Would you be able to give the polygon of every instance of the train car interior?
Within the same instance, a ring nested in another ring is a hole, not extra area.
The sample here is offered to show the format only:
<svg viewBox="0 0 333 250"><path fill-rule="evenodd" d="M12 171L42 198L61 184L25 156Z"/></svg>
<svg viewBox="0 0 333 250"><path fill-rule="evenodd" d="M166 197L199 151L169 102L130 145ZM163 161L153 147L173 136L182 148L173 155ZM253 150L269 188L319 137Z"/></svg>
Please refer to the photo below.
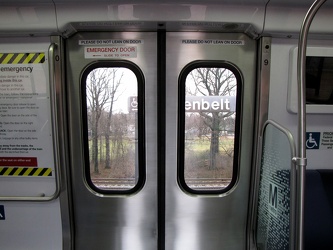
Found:
<svg viewBox="0 0 333 250"><path fill-rule="evenodd" d="M333 2L329 0L142 0L0 0L0 250L185 250L333 250Z"/></svg>

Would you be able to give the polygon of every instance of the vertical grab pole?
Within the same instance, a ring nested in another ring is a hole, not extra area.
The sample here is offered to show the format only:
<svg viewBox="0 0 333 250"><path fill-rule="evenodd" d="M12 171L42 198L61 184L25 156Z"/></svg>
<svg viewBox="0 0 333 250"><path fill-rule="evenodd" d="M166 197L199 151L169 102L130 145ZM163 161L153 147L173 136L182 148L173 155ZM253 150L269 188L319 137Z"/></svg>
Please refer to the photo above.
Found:
<svg viewBox="0 0 333 250"><path fill-rule="evenodd" d="M304 201L305 179L305 172L307 163L306 154L306 112L305 89L305 73L306 59L307 37L310 25L311 25L312 21L318 10L326 0L316 0L309 9L304 19L300 32L298 48L297 69L298 97L298 156L292 160L295 162L297 169L297 192L296 225L296 250L303 250L303 234L304 220L303 222L304 214Z"/></svg>

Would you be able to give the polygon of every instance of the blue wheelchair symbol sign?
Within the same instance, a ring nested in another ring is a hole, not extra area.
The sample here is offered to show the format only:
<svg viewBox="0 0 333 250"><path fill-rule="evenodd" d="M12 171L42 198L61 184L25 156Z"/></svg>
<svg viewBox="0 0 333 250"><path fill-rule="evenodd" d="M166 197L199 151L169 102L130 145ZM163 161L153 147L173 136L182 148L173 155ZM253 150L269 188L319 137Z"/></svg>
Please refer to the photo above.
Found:
<svg viewBox="0 0 333 250"><path fill-rule="evenodd" d="M319 149L320 139L320 132L307 132L306 135L306 149Z"/></svg>

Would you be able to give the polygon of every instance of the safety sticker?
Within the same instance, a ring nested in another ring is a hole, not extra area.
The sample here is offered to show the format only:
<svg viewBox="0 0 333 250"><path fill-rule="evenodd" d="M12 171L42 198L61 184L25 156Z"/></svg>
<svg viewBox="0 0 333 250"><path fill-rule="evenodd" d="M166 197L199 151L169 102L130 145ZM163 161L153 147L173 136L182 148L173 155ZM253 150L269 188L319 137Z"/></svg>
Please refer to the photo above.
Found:
<svg viewBox="0 0 333 250"><path fill-rule="evenodd" d="M25 167L0 167L0 176L4 176L23 177L48 177L52 176L52 168L43 168Z"/></svg>
<svg viewBox="0 0 333 250"><path fill-rule="evenodd" d="M45 61L45 53L0 53L0 64L33 64L44 63Z"/></svg>

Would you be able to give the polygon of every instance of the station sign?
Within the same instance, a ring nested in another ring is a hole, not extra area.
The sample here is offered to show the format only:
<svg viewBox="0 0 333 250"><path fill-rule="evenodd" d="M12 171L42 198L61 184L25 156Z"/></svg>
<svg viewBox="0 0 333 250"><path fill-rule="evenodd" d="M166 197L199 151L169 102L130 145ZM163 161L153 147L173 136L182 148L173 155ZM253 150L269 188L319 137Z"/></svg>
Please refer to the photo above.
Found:
<svg viewBox="0 0 333 250"><path fill-rule="evenodd" d="M187 96L185 103L185 111L188 112L236 112L236 96ZM128 99L128 112L138 112L138 103L137 96L130 96Z"/></svg>
<svg viewBox="0 0 333 250"><path fill-rule="evenodd" d="M129 96L128 101L128 112L130 113L137 112L138 110L138 103L137 96Z"/></svg>
<svg viewBox="0 0 333 250"><path fill-rule="evenodd" d="M185 106L185 111L188 112L235 112L236 110L236 96L188 96L186 97Z"/></svg>

